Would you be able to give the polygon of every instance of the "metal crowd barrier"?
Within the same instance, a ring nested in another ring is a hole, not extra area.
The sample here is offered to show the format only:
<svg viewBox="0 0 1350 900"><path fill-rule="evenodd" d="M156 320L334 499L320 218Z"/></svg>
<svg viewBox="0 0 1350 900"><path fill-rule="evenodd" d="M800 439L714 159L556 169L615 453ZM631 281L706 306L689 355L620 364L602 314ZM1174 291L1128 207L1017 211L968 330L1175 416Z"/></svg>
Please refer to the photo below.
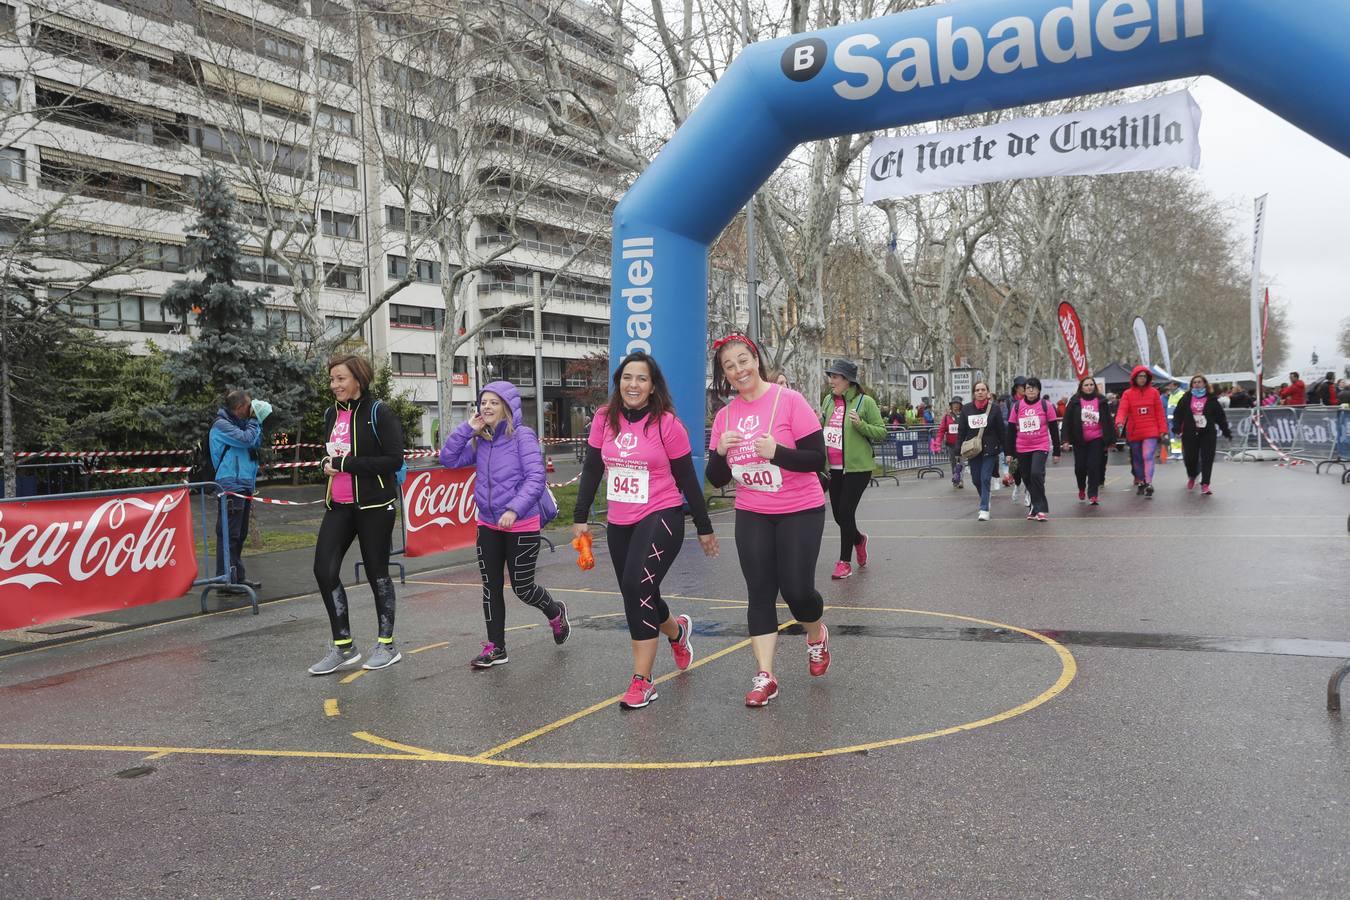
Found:
<svg viewBox="0 0 1350 900"><path fill-rule="evenodd" d="M1315 464L1315 470L1319 475L1326 467L1339 466L1344 480L1350 469L1350 410L1324 406L1274 406L1260 410L1261 434L1255 426L1256 410L1228 410L1227 415L1233 438L1226 443L1221 436L1219 450L1235 461L1256 458L1256 449L1274 444L1284 454L1294 459Z"/></svg>
<svg viewBox="0 0 1350 900"><path fill-rule="evenodd" d="M947 461L946 452L932 453L931 444L937 432L937 426L889 426L886 437L876 445L877 457L881 470L873 479L890 478L899 484L898 473L916 471L916 477L921 478L930 473L942 477L945 473L944 465Z"/></svg>

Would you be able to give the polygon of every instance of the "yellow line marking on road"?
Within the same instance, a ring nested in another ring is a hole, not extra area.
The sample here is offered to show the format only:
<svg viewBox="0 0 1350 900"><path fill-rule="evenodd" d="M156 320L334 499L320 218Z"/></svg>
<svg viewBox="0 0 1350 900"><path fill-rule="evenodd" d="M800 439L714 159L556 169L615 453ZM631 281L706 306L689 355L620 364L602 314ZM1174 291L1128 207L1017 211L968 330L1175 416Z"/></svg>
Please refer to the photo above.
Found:
<svg viewBox="0 0 1350 900"><path fill-rule="evenodd" d="M162 752L157 752L144 757L142 761L150 761L165 758L170 755L170 751L160 751Z"/></svg>
<svg viewBox="0 0 1350 900"><path fill-rule="evenodd" d="M339 684L344 685L349 684L366 674L368 670L362 669L358 669L340 680Z"/></svg>
<svg viewBox="0 0 1350 900"><path fill-rule="evenodd" d="M327 698L324 703L324 707L325 715L329 717L338 717L340 714L337 698Z"/></svg>
<svg viewBox="0 0 1350 900"><path fill-rule="evenodd" d="M6 743L0 745L0 750L25 751L60 751L146 753L165 755L178 754L289 758L421 761L472 762L474 757L430 752L426 756L403 753L391 754L324 751L239 748L214 748L81 744L46 744Z"/></svg>
<svg viewBox="0 0 1350 900"><path fill-rule="evenodd" d="M581 711L568 716L478 754L474 759L487 760L499 754L572 723L586 716L617 703L624 696L620 694L599 702ZM653 680L653 684L660 684L750 645L751 639L745 639L708 656L700 658L685 670L672 672ZM795 624L795 620L790 620L779 627L780 631L790 625Z"/></svg>
<svg viewBox="0 0 1350 900"><path fill-rule="evenodd" d="M365 731L352 732L353 737L384 748L399 751L411 755L424 758L447 756L443 754L422 748L393 741L371 734Z"/></svg>
<svg viewBox="0 0 1350 900"><path fill-rule="evenodd" d="M450 642L446 641L432 644L409 651L409 655L417 654L424 651L446 647L450 645Z"/></svg>

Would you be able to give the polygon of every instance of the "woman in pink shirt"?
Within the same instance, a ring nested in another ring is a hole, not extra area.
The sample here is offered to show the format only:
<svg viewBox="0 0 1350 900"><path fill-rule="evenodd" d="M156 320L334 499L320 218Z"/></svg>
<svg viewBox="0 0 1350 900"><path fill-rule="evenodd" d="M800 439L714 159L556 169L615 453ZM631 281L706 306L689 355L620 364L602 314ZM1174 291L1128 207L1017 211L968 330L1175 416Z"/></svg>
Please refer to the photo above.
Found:
<svg viewBox="0 0 1350 900"><path fill-rule="evenodd" d="M1188 477L1186 488L1191 491L1199 478L1202 496L1212 496L1210 485L1217 444L1217 433L1221 431L1231 441L1231 433L1225 413L1205 375L1199 374L1190 379L1190 392L1177 405L1173 415L1173 432L1181 436L1184 462Z"/></svg>
<svg viewBox="0 0 1350 900"><path fill-rule="evenodd" d="M1024 484L1028 490L1032 502L1026 519L1044 522L1048 519L1048 500L1046 495L1045 482L1048 457L1053 453L1057 461L1060 455L1059 426L1054 406L1041 397L1041 381L1037 378L1031 377L1026 380L1024 397L1014 403L1009 413L1007 446L1015 448Z"/></svg>
<svg viewBox="0 0 1350 900"><path fill-rule="evenodd" d="M1063 435L1065 445L1073 448L1079 502L1086 500L1093 506L1098 506L1100 490L1106 479L1107 449L1115 444L1116 437L1113 418L1092 376L1086 376L1080 382L1078 391L1066 405L1064 418Z"/></svg>
<svg viewBox="0 0 1350 900"><path fill-rule="evenodd" d="M748 625L758 669L746 699L747 706L761 707L779 695L779 686L772 670L778 627L776 604L780 592L794 617L806 630L809 674L823 676L829 666L828 631L823 622L823 599L813 584L825 520L825 501L820 477L827 460L822 424L804 397L794 391L769 382L757 345L747 336L734 334L715 342L713 365L714 389L731 399L714 417L706 475L715 487L736 481L736 545L748 593Z"/></svg>
<svg viewBox="0 0 1350 900"><path fill-rule="evenodd" d="M650 355L636 351L623 360L613 376L613 389L606 405L597 411L592 424L574 512L573 538L589 532L588 516L600 482L604 481L608 506L607 543L623 597L634 661L633 679L619 706L626 709L641 709L659 697L651 679L659 635L667 637L677 669L686 670L692 659L690 615L673 616L661 594L661 583L682 548L685 527L682 500L687 500L704 554L716 557L718 547L692 460L692 449L685 427L674 414L674 405L662 372Z"/></svg>

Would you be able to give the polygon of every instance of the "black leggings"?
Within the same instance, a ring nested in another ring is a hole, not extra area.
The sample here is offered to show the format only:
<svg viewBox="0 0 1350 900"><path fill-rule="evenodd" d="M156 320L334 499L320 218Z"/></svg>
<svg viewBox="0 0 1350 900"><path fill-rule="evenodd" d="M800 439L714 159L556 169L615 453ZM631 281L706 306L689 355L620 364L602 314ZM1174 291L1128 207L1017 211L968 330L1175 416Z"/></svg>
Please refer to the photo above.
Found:
<svg viewBox="0 0 1350 900"><path fill-rule="evenodd" d="M825 507L784 514L766 514L737 509L736 514L736 546L748 594L748 623L750 636L776 633L778 626L776 603L780 592L797 621L804 624L819 621L823 614L823 599L814 586L815 571L824 529Z"/></svg>
<svg viewBox="0 0 1350 900"><path fill-rule="evenodd" d="M659 636L659 626L669 618L670 612L660 593L661 583L681 549L684 536L684 518L681 506L652 512L635 524L627 526L611 524L607 526L608 545L622 595L631 639L648 640Z"/></svg>
<svg viewBox="0 0 1350 900"><path fill-rule="evenodd" d="M395 616L395 596L388 574L388 563L396 514L394 506L360 509L354 504L333 504L325 513L319 530L314 559L314 574L329 616L334 642L339 645L351 644L347 597L341 581L341 564L354 539L358 540L363 564L375 598L379 627L379 637L392 639Z"/></svg>
<svg viewBox="0 0 1350 900"><path fill-rule="evenodd" d="M1183 434L1182 438L1183 458L1188 478L1193 479L1200 477L1202 485L1210 485L1212 470L1216 455L1217 433L1201 433Z"/></svg>
<svg viewBox="0 0 1350 900"><path fill-rule="evenodd" d="M539 610L550 620L561 614L561 608L543 587L535 583L535 570L540 544L540 531L522 532L507 532L489 528L480 524L477 531L477 555L483 589L483 606L488 638L496 647L505 649L504 570L508 568L513 591L521 601Z"/></svg>
<svg viewBox="0 0 1350 900"><path fill-rule="evenodd" d="M1086 491L1090 497L1098 497L1099 490L1106 478L1106 451L1103 439L1099 438L1087 441L1074 447L1074 461L1075 475L1079 491Z"/></svg>
<svg viewBox="0 0 1350 900"><path fill-rule="evenodd" d="M854 547L861 542L861 534L856 525L856 512L863 494L870 483L871 473L866 472L846 473L840 470L831 470L829 480L829 495L833 517L840 529L841 545L839 559L844 562L851 562Z"/></svg>
<svg viewBox="0 0 1350 900"><path fill-rule="evenodd" d="M1049 455L1047 451L1034 451L1030 452L1019 452L1019 470L1022 476L1022 481L1026 488L1031 499L1031 513L1048 513L1049 509L1045 486L1047 461Z"/></svg>

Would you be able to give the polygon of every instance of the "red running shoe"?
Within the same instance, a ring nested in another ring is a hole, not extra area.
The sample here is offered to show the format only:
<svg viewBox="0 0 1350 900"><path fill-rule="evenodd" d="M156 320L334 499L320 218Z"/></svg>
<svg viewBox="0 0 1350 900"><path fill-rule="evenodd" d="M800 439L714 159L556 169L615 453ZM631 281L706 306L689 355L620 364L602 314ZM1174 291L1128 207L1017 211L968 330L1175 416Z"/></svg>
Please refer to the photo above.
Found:
<svg viewBox="0 0 1350 900"><path fill-rule="evenodd" d="M1201 494L1206 497L1214 495L1209 485L1202 485L1201 490Z"/></svg>
<svg viewBox="0 0 1350 900"><path fill-rule="evenodd" d="M837 562L832 574L831 578L835 580L840 580L850 577L852 573L852 568L850 564L841 560Z"/></svg>
<svg viewBox="0 0 1350 900"><path fill-rule="evenodd" d="M860 540L856 547L857 560L859 567L866 567L868 562L867 548L868 540L867 535L860 533Z"/></svg>
<svg viewBox="0 0 1350 900"><path fill-rule="evenodd" d="M692 649L690 638L692 631L692 621L689 615L679 615L676 620L680 627L681 632L678 638L669 642L677 669L682 671L688 668L692 660Z"/></svg>
<svg viewBox="0 0 1350 900"><path fill-rule="evenodd" d="M642 708L659 698L658 694L652 681L635 674L629 688L620 700L621 708L630 710Z"/></svg>
<svg viewBox="0 0 1350 900"><path fill-rule="evenodd" d="M766 672L761 671L754 677L752 689L746 696L745 702L748 707L762 707L767 705L769 701L778 696L778 684L774 678Z"/></svg>
<svg viewBox="0 0 1350 900"><path fill-rule="evenodd" d="M1079 502L1083 502L1086 497L1086 493L1083 489L1078 492L1078 498Z"/></svg>
<svg viewBox="0 0 1350 900"><path fill-rule="evenodd" d="M830 664L830 652L828 646L828 629L822 622L822 638L817 644L808 640L806 645L808 653L809 670L811 675L818 677L825 674Z"/></svg>

